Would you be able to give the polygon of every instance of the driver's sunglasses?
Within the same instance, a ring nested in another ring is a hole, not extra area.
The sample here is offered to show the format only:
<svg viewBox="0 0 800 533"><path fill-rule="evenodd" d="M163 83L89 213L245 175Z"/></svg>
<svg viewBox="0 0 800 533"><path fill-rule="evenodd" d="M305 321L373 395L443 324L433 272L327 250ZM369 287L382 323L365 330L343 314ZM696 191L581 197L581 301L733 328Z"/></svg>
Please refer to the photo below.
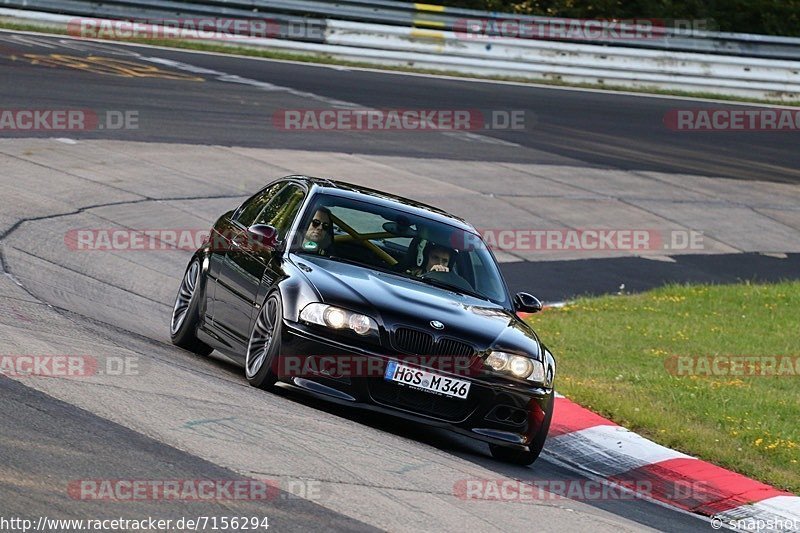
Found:
<svg viewBox="0 0 800 533"><path fill-rule="evenodd" d="M323 229L327 231L331 228L331 223L327 222L324 222L316 218L311 221L312 226L315 228L319 227L321 225Z"/></svg>

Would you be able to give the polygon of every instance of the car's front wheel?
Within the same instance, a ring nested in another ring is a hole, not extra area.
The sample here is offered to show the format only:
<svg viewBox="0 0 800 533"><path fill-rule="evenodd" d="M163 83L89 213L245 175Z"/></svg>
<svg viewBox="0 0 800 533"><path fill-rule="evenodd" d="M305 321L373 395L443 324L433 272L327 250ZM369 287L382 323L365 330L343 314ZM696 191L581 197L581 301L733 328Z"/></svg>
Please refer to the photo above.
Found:
<svg viewBox="0 0 800 533"><path fill-rule="evenodd" d="M264 389L270 389L278 381L278 376L273 367L280 351L281 345L282 305L280 296L277 292L269 294L259 311L250 335L245 362L245 371L248 382L253 386Z"/></svg>
<svg viewBox="0 0 800 533"><path fill-rule="evenodd" d="M200 355L209 355L214 349L199 340L195 335L200 322L199 311L199 301L201 297L202 273L202 267L199 259L195 257L189 264L182 279L173 309L170 325L171 343Z"/></svg>
<svg viewBox="0 0 800 533"><path fill-rule="evenodd" d="M538 432L529 446L529 451L525 451L493 444L490 444L490 452L494 458L501 461L524 466L527 466L535 462L543 448L548 434L553 412L554 404L554 392L551 392L547 406L547 410L543 421Z"/></svg>

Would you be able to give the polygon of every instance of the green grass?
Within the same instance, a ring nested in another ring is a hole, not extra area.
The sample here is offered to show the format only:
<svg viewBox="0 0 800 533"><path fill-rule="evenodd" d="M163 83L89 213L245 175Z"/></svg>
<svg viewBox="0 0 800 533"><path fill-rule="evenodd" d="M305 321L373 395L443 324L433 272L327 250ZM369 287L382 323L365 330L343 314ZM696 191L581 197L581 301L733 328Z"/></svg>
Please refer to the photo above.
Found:
<svg viewBox="0 0 800 533"><path fill-rule="evenodd" d="M786 101L779 99L761 99L704 92L659 89L655 87L630 88L616 85L568 82L555 78L534 79L512 76L490 76L450 71L418 68L413 66L390 66L367 62L343 60L327 54L304 54L272 50L256 47L239 46L232 44L217 44L188 40L130 39L124 39L123 42L219 53L234 55L320 64L326 64L360 68L367 68L390 71L429 74L462 78L480 79L562 87L571 87L648 94L753 103L800 107L800 101ZM48 24L20 23L0 19L0 29L61 34L68 34L65 28Z"/></svg>
<svg viewBox="0 0 800 533"><path fill-rule="evenodd" d="M659 443L795 493L800 493L800 374L761 376L677 376L667 370L669 357L730 355L755 356L800 355L800 281L775 284L669 286L642 294L580 299L564 308L548 310L527 319L558 359L557 390L578 403Z"/></svg>

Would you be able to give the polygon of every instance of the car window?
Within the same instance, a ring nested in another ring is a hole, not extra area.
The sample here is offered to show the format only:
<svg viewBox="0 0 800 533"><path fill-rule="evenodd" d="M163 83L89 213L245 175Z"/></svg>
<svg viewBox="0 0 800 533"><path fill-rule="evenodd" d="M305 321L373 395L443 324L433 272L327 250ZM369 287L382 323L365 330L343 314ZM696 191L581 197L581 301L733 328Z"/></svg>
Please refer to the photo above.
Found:
<svg viewBox="0 0 800 533"><path fill-rule="evenodd" d="M329 209L335 217L345 222L352 228L360 234L384 232L382 225L389 221L379 214L346 207L334 206Z"/></svg>
<svg viewBox="0 0 800 533"><path fill-rule="evenodd" d="M332 242L321 248L304 249L299 241L292 251L328 256L334 260L341 260L373 268L388 270L397 274L419 279L425 275L429 281L440 282L457 289L473 293L498 303L508 305L508 297L498 267L480 236L450 225L399 209L346 198L319 194L300 227L307 227L313 213L318 209L325 208L332 214L334 236ZM450 250L451 260L447 271L430 273L436 269L429 263L421 265L422 250L429 244Z"/></svg>
<svg viewBox="0 0 800 533"><path fill-rule="evenodd" d="M385 246L394 250L400 250L407 253L410 248L412 238L408 237L394 237L390 238L384 238L379 240Z"/></svg>
<svg viewBox="0 0 800 533"><path fill-rule="evenodd" d="M411 242L411 237L389 236L388 237L383 225L390 221L381 214L351 208L334 206L330 208L331 213L339 220L345 222L350 228L363 235L374 234L377 236L368 240L385 249L392 255L400 253L405 254ZM342 235L347 234L342 229L336 228L337 235Z"/></svg>
<svg viewBox="0 0 800 533"><path fill-rule="evenodd" d="M253 223L270 225L278 230L278 238L282 240L285 236L291 225L300 207L305 194L302 188L295 184L290 183L282 187L271 199L258 215Z"/></svg>
<svg viewBox="0 0 800 533"><path fill-rule="evenodd" d="M472 267L472 272L468 279L471 279L476 290L482 294L498 294L502 293L503 289L499 279L497 276L492 275L491 269L484 262L487 257L483 254L476 253L475 251L469 251L467 256Z"/></svg>
<svg viewBox="0 0 800 533"><path fill-rule="evenodd" d="M242 225L248 227L252 225L259 214L279 190L287 184L284 181L273 185L244 202L234 214L233 219Z"/></svg>

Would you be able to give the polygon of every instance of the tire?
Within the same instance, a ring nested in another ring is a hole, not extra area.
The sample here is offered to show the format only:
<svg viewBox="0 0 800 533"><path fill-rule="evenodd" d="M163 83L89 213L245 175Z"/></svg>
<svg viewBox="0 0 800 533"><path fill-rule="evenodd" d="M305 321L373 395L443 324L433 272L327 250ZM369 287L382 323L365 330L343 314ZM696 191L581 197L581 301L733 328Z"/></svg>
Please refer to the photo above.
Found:
<svg viewBox="0 0 800 533"><path fill-rule="evenodd" d="M529 447L529 451L523 451L499 445L490 444L490 452L494 458L501 461L523 466L528 466L535 462L543 448L548 434L553 412L554 402L554 392L551 392L548 402L546 415L541 427Z"/></svg>
<svg viewBox="0 0 800 533"><path fill-rule="evenodd" d="M266 390L271 390L278 380L278 376L274 368L281 346L282 302L279 292L273 292L267 296L257 315L252 328L248 344L245 362L245 374L248 381L252 386Z"/></svg>
<svg viewBox="0 0 800 533"><path fill-rule="evenodd" d="M205 283L203 278L202 267L199 259L195 256L189 264L182 279L173 309L170 324L171 341L175 345L197 354L207 356L213 351L212 347L199 340L195 334L200 323L199 312L199 304Z"/></svg>

